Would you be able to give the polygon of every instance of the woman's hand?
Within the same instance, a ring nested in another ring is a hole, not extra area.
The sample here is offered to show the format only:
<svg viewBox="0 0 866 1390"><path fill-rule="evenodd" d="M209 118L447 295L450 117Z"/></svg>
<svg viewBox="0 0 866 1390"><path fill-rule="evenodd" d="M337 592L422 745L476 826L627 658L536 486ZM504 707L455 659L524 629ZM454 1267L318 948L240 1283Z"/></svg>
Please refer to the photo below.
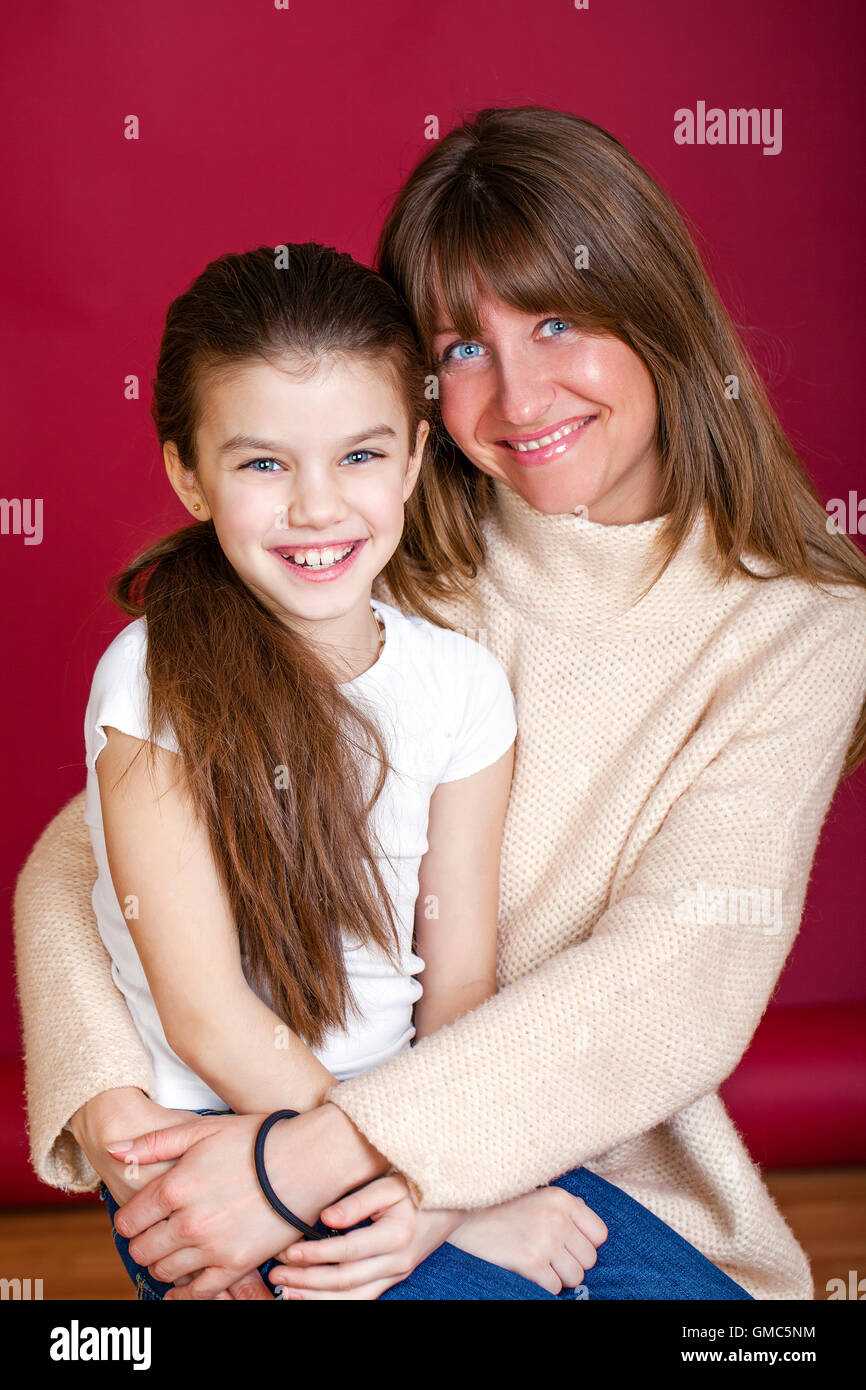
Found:
<svg viewBox="0 0 866 1390"><path fill-rule="evenodd" d="M112 1157L105 1145L124 1135L145 1133L155 1127L167 1128L203 1119L194 1112L164 1107L151 1100L138 1087L116 1088L98 1094L75 1112L69 1123L76 1140L118 1204L124 1204L151 1181L173 1167L175 1159L147 1164L141 1161L127 1162ZM224 1299L273 1301L273 1294L265 1285L257 1269L253 1269L232 1283L218 1296ZM167 1298L180 1296L168 1291Z"/></svg>
<svg viewBox="0 0 866 1390"><path fill-rule="evenodd" d="M111 1152L146 1163L177 1158L175 1165L119 1209L114 1222L118 1231L131 1239L130 1254L158 1278L175 1283L189 1273L197 1276L173 1293L178 1298L215 1298L243 1275L294 1241L295 1234L272 1209L259 1188L253 1164L254 1140L264 1116L222 1115L196 1118L196 1123L144 1135L121 1150L113 1143ZM311 1224L327 1204L388 1167L387 1160L369 1145L337 1108L327 1104L276 1124L267 1140L266 1165L273 1186L296 1214Z"/></svg>
<svg viewBox="0 0 866 1390"><path fill-rule="evenodd" d="M374 1225L320 1241L300 1240L279 1255L286 1263L273 1267L268 1277L273 1284L284 1286L283 1299L322 1299L375 1300L388 1288L404 1279L437 1248L468 1214L458 1209L417 1210L405 1181L399 1174L389 1174L342 1198L338 1203L322 1211L321 1220L335 1228L351 1227L369 1216Z"/></svg>
<svg viewBox="0 0 866 1390"><path fill-rule="evenodd" d="M178 1161L118 1210L114 1224L119 1233L130 1238L130 1255L159 1279L168 1283L201 1270L199 1277L181 1288L183 1297L213 1297L288 1243L286 1223L274 1212L258 1187L252 1159L255 1136L264 1116L199 1116L196 1124L143 1135L125 1152L139 1154L144 1162L171 1152ZM293 1193L286 1200L305 1219L317 1216Z"/></svg>
<svg viewBox="0 0 866 1390"><path fill-rule="evenodd" d="M553 1294L559 1294L563 1288L576 1288L582 1283L585 1271L597 1262L597 1247L607 1239L608 1229L599 1216L580 1198L556 1186L548 1186L522 1195L505 1203L471 1212L450 1237L451 1244L489 1262L510 1270L538 1284Z"/></svg>

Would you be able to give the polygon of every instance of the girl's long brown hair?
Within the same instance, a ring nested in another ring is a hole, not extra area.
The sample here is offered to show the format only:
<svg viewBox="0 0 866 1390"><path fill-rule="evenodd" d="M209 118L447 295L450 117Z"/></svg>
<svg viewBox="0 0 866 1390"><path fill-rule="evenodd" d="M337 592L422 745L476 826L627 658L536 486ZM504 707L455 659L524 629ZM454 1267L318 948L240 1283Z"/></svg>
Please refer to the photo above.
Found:
<svg viewBox="0 0 866 1390"><path fill-rule="evenodd" d="M398 944L393 907L375 856L381 852L368 817L388 775L387 749L375 719L344 693L312 643L288 628L254 596L230 565L210 520L183 527L145 550L112 582L112 596L127 615L146 615L150 723L155 733L169 725L180 749L185 790L203 824L237 924L243 959L253 980L267 989L274 1011L313 1047L358 1008L347 981L344 932L358 944L373 944L395 960ZM430 409L425 390L424 359L404 304L384 279L348 256L314 243L288 245L288 254L266 247L213 260L168 310L153 388L152 414L161 446L172 440L185 467L197 467L196 435L209 376L257 359L289 358L302 370L335 353L382 364L405 402L410 442ZM405 515L411 551L393 558L383 573L416 611L441 625L424 597L443 589L429 574L419 589L411 554L422 550L442 506L422 500L436 485L425 458Z"/></svg>
<svg viewBox="0 0 866 1390"><path fill-rule="evenodd" d="M418 164L400 191L378 239L376 266L408 303L425 350L428 373L437 371L431 348L434 325L444 309L461 338L479 337L478 296L483 289L526 313L561 313L586 331L611 333L633 348L654 378L658 403L657 442L662 464L660 575L680 546L702 504L712 520L720 577L752 572L741 558L747 552L771 562L773 573L755 576L756 581L787 575L811 582L866 586L866 558L847 535L830 531L823 503L770 405L763 383L713 285L674 203L618 141L599 126L565 112L539 107L484 109L446 135ZM422 533L430 564L414 546L421 532L407 534L406 545L416 580L428 585L444 551L450 559L452 583L463 587L485 561L480 523L492 496L491 479L471 464L443 431L438 418L436 538ZM842 772L846 776L866 757L866 706L861 712ZM736 376L738 396L724 388Z"/></svg>

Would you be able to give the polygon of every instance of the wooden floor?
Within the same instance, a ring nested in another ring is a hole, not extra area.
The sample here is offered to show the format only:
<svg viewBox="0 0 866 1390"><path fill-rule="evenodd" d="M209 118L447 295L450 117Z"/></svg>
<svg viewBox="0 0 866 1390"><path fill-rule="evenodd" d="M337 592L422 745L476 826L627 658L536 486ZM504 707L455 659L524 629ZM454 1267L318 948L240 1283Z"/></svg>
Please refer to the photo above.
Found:
<svg viewBox="0 0 866 1390"><path fill-rule="evenodd" d="M0 1277L42 1278L44 1299L135 1300L134 1289L115 1251L106 1210L101 1206L90 1208L52 1208L0 1211ZM840 1169L771 1171L764 1174L765 1181L812 1263L816 1299L827 1298L827 1281L837 1277L849 1282L849 1271L858 1271L857 1278L866 1277L866 1167Z"/></svg>

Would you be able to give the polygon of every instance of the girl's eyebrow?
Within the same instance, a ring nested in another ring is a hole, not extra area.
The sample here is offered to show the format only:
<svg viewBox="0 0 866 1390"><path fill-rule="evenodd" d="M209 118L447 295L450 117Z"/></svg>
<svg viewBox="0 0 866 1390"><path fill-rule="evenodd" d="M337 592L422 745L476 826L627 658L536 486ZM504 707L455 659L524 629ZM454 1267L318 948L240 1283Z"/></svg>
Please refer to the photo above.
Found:
<svg viewBox="0 0 866 1390"><path fill-rule="evenodd" d="M291 446L284 441L260 439L255 437L240 434L233 436L221 445L218 452L223 453L249 449L260 449L278 452L291 452ZM397 437L396 431L387 423L380 423L343 439L342 447L348 447L372 437Z"/></svg>

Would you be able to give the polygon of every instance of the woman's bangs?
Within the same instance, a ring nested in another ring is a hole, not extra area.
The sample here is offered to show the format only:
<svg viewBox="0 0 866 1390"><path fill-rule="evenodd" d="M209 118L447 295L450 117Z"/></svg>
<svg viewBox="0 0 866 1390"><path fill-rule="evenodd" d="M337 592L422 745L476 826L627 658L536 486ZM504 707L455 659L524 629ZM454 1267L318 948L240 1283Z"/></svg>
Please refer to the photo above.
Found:
<svg viewBox="0 0 866 1390"><path fill-rule="evenodd" d="M593 329L609 324L609 315L590 288L591 277L573 264L580 248L558 242L546 221L529 230L513 217L494 218L483 224L473 218L469 224L444 227L431 239L426 264L419 277L419 324L426 343L430 343L437 328L447 322L461 338L472 339L483 334L477 306L482 296L497 298L519 312L534 314L566 312L584 328Z"/></svg>

